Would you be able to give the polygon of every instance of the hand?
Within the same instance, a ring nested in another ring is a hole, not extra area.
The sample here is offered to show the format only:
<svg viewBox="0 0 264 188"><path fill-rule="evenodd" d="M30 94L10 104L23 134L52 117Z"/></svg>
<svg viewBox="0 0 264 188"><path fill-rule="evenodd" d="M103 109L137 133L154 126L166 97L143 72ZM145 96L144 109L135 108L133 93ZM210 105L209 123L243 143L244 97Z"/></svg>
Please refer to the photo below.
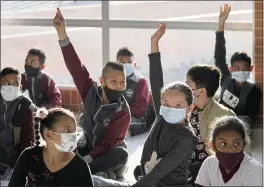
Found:
<svg viewBox="0 0 264 188"><path fill-rule="evenodd" d="M166 28L166 24L161 22L159 22L158 26L158 30L152 35L151 40L154 42L158 42L163 35L165 34Z"/></svg>
<svg viewBox="0 0 264 188"><path fill-rule="evenodd" d="M53 18L53 22L54 26L56 29L60 39L64 37L66 38L67 36L65 37L64 35L66 35L65 23L65 20L59 8L57 8L56 16Z"/></svg>
<svg viewBox="0 0 264 188"><path fill-rule="evenodd" d="M229 13L231 10L231 6L228 6L228 4L224 4L224 7L220 6L219 22L219 23L223 23L224 24L227 19L229 15Z"/></svg>

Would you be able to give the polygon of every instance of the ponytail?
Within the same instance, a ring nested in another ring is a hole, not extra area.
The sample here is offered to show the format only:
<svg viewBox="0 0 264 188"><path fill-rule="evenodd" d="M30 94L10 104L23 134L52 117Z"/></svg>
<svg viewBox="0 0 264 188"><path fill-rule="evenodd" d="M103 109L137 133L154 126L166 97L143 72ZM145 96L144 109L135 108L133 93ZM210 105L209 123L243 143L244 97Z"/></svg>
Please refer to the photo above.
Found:
<svg viewBox="0 0 264 188"><path fill-rule="evenodd" d="M34 120L34 137L35 143L34 141L34 146L38 147L40 144L40 132L41 124L42 124L41 122L47 117L48 113L48 112L45 108L41 108L37 110Z"/></svg>

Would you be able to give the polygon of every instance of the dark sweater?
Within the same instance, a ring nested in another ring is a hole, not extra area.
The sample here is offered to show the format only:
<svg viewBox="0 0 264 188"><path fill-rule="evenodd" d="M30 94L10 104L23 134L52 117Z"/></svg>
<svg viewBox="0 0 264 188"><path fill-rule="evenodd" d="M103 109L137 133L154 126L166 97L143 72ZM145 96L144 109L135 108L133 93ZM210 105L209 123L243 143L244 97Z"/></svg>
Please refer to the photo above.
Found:
<svg viewBox="0 0 264 188"><path fill-rule="evenodd" d="M195 148L196 147L197 139L192 132L193 130L189 124L184 125L178 124L170 124L165 121L163 117L159 115L160 105L161 107L160 98L161 94L160 91L163 86L163 77L161 64L160 57L160 53L154 53L149 55L150 65L150 79L151 87L153 98L154 105L157 117L144 146L141 161L141 169L143 174L143 178L138 181L134 186L183 186L187 184L187 169L191 155ZM158 158L163 158L157 165L150 173L146 174L144 167L146 163L150 160L153 151L157 152Z"/></svg>
<svg viewBox="0 0 264 188"><path fill-rule="evenodd" d="M24 151L19 158L17 163L14 169L8 187L23 187L27 186L34 187L92 187L93 184L89 167L86 161L82 157L77 154L75 156L65 167L53 173L47 168L43 159L43 148L39 147L29 148Z"/></svg>
<svg viewBox="0 0 264 188"><path fill-rule="evenodd" d="M231 109L235 112L237 116L247 116L251 118L253 122L255 122L258 116L260 102L261 96L261 92L259 88L255 85L251 90L246 100L246 105L244 109L238 108L239 107L233 108L227 104L221 99L220 98L220 103ZM214 56L215 60L215 64L220 70L222 74L221 85L223 85L224 81L229 77L231 73L230 74L226 60L226 48L225 43L224 32L216 32L216 39ZM241 93L241 87L237 85L235 80L233 79L232 78L230 85L232 84L234 87L230 88L230 86L228 89L233 95L239 98Z"/></svg>
<svg viewBox="0 0 264 188"><path fill-rule="evenodd" d="M84 118L84 123L83 127L87 142L89 152L88 154L94 159L106 153L117 146L118 144L122 143L125 138L128 129L130 124L130 111L128 105L123 97L119 101L121 102L103 105L101 101L101 94L102 88L91 78L89 73L85 66L81 62L72 44L68 38L63 41L59 41L61 46L62 53L67 67L82 98L84 106L84 110L83 114Z"/></svg>

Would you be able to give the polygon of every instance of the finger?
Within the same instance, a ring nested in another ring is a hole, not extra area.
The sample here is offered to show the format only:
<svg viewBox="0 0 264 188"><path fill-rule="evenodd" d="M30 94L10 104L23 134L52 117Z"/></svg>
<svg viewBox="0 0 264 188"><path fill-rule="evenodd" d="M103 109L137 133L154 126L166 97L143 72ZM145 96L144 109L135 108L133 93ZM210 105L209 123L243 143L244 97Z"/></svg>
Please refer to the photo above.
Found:
<svg viewBox="0 0 264 188"><path fill-rule="evenodd" d="M156 162L157 157L157 153L154 151L152 154L150 161L150 162L154 163L152 162Z"/></svg>
<svg viewBox="0 0 264 188"><path fill-rule="evenodd" d="M222 6L220 6L220 13L222 13Z"/></svg>
<svg viewBox="0 0 264 188"><path fill-rule="evenodd" d="M228 9L228 14L231 10L231 6L229 6Z"/></svg>

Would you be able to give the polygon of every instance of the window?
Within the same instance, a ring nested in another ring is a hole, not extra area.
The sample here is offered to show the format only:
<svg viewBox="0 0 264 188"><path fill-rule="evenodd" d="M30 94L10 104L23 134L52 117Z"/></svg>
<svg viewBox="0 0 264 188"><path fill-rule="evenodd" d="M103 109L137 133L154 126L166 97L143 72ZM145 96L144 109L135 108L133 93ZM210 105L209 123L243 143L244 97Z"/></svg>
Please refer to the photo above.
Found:
<svg viewBox="0 0 264 188"><path fill-rule="evenodd" d="M110 1L110 19L125 20L168 20L172 21L181 20L194 20L215 21L218 19L219 7L223 5L226 1ZM229 21L248 21L252 22L252 15L253 5L252 1L227 1L232 7L231 15Z"/></svg>
<svg viewBox="0 0 264 188"><path fill-rule="evenodd" d="M22 73L24 70L24 64L25 58L27 53L30 48L35 47L42 49L45 53L47 57L46 64L46 68L43 70L55 79L56 83L60 85L74 85L73 81L65 65L61 50L58 41L57 33L53 27L24 27L16 26L14 31L14 27L6 27L2 28L4 31L4 35L2 32L1 41L1 68L5 67L10 66L18 68ZM98 81L101 74L102 66L102 47L101 28L68 28L67 30L70 39L83 64L86 66L91 75L91 77ZM11 30L13 33L8 34Z"/></svg>
<svg viewBox="0 0 264 188"><path fill-rule="evenodd" d="M186 30L167 30L160 42L160 48L163 68L164 82L166 84L173 81L185 81L185 77L188 70L194 64L202 63L214 65L214 59L215 31ZM115 60L118 49L122 47L127 47L133 51L135 55L136 66L136 70L140 72L148 81L149 75L149 62L148 55L150 52L150 37L156 31L152 29L110 29L110 48L111 60ZM227 54L227 62L228 62L233 53L237 51L246 51L252 58L253 54L252 50L253 42L253 32L241 32L239 31L235 32L225 31Z"/></svg>
<svg viewBox="0 0 264 188"><path fill-rule="evenodd" d="M101 1L75 1L70 1L1 1L1 17L28 18L53 18L55 14L56 9L60 3L61 10L66 18L70 18L71 19L75 18L80 19L101 19Z"/></svg>

